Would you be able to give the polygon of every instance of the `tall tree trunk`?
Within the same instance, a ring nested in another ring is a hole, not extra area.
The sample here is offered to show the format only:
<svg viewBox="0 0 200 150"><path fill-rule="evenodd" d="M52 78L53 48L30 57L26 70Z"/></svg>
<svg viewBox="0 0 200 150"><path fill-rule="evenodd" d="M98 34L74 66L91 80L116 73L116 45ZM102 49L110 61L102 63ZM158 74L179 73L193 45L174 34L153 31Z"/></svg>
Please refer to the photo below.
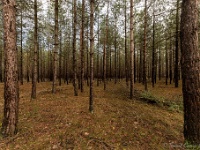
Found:
<svg viewBox="0 0 200 150"><path fill-rule="evenodd" d="M125 46L125 69L126 83L127 87L128 85L128 76L129 78L128 71L128 59L127 44L127 16L126 12L127 14L126 10L127 12L126 0L125 1L125 7L124 11L125 19L125 44L124 42Z"/></svg>
<svg viewBox="0 0 200 150"><path fill-rule="evenodd" d="M133 34L134 30L133 21L134 17L133 10L134 0L130 0L130 99L132 99L134 94L134 59L133 61L134 57L134 32Z"/></svg>
<svg viewBox="0 0 200 150"><path fill-rule="evenodd" d="M74 92L74 96L78 96L78 92L77 77L77 65L76 50L76 34L77 18L77 11L76 0L74 0L74 18L73 31L74 29L73 34L73 80Z"/></svg>
<svg viewBox="0 0 200 150"><path fill-rule="evenodd" d="M165 53L166 57L165 55L166 63L165 62L166 66L166 70L165 68L166 76L165 74L166 78L166 82L165 82L167 86L168 82L169 73L168 68L169 68L168 65L169 67L168 54L168 46L167 48L168 43L166 39L166 55Z"/></svg>
<svg viewBox="0 0 200 150"><path fill-rule="evenodd" d="M16 30L16 1L14 0L9 0L11 1L6 0L2 0L3 8L3 12L4 40L5 60L5 64L4 95L4 113L2 126L1 131L4 137L5 136L12 136L17 133L18 116L19 96L18 78L17 59L17 50L16 39L17 35Z"/></svg>
<svg viewBox="0 0 200 150"><path fill-rule="evenodd" d="M93 94L93 75L94 77L93 72L94 72L93 67L94 66L93 63L94 47L94 37L93 32L94 28L93 30L94 26L94 0L90 0L90 95L89 110L91 112L93 112L93 101L94 97Z"/></svg>
<svg viewBox="0 0 200 150"><path fill-rule="evenodd" d="M98 12L98 42L97 55L97 86L99 86L100 82L99 83L100 77L100 63L99 65L100 59L99 61L100 57L100 20L99 9Z"/></svg>
<svg viewBox="0 0 200 150"><path fill-rule="evenodd" d="M22 86L23 84L23 36L22 38L23 31L22 33L23 29L23 12L21 7L21 13L20 20L21 24L20 22L21 31L20 29L21 33L20 35L21 35L20 39L21 37L20 46L21 44L20 51L20 82Z"/></svg>
<svg viewBox="0 0 200 150"><path fill-rule="evenodd" d="M172 82L172 39L170 38L170 45L169 58L169 73L170 81L170 85ZM170 36L171 38L171 30L170 32Z"/></svg>
<svg viewBox="0 0 200 150"><path fill-rule="evenodd" d="M33 68L32 87L32 92L31 97L32 99L36 99L36 92L37 76L37 66L38 52L38 48L37 50L38 46L37 47L38 43L38 40L37 42L38 38L37 39L38 35L38 32L37 34L38 29L37 16L37 0L34 0L34 21L35 25L34 30L34 54L33 58L34 56Z"/></svg>
<svg viewBox="0 0 200 150"><path fill-rule="evenodd" d="M85 91L84 90L84 63L85 65L84 56L85 45L84 40L84 33L85 35L84 31L84 27L85 21L84 22L85 18L85 0L82 0L82 14L81 21L82 19L81 30L81 39L80 43L81 41L81 47L80 45L81 49L81 79L80 77L81 81L81 92Z"/></svg>
<svg viewBox="0 0 200 150"><path fill-rule="evenodd" d="M186 141L190 143L195 145L199 145L200 143L200 119L199 121L200 115L200 89L199 91L200 83L200 77L199 79L200 70L199 65L200 67L200 58L198 46L198 8L199 1L197 0L183 0L182 4L181 27L181 37L182 67L182 82L183 88L182 86L184 105L184 136Z"/></svg>
<svg viewBox="0 0 200 150"><path fill-rule="evenodd" d="M179 73L179 69L178 65L179 61L179 1L181 0L177 0L177 4L176 17L176 33L175 48L175 62L174 73L175 87L178 87Z"/></svg>
<svg viewBox="0 0 200 150"><path fill-rule="evenodd" d="M117 31L116 32L117 26L117 17L115 13L115 29L116 27L115 32L115 36L114 43L115 55L115 59L114 57L115 61L114 59L115 63L115 70L114 68L115 74L114 72L115 76L115 85L117 82L117 35L116 37Z"/></svg>
<svg viewBox="0 0 200 150"><path fill-rule="evenodd" d="M107 76L106 78L107 74L107 68L106 70L107 63L106 58L107 60L107 48L108 34L108 12L109 8L108 10L109 6L109 0L107 0L108 5L107 8L107 14L105 20L106 18L105 23L105 30L104 34L105 32L104 42L103 57L103 76L104 86L104 90L106 90L106 84L107 78L106 80Z"/></svg>
<svg viewBox="0 0 200 150"><path fill-rule="evenodd" d="M0 55L0 82L3 82L3 64L2 66L3 60L3 47L2 49L3 46L1 44Z"/></svg>
<svg viewBox="0 0 200 150"><path fill-rule="evenodd" d="M154 1L153 10L153 36L152 51L152 87L154 87L155 81L155 5L154 7L155 3Z"/></svg>
<svg viewBox="0 0 200 150"><path fill-rule="evenodd" d="M59 86L61 86L62 82L62 32L60 29L60 42L59 55ZM61 29L61 26L60 27Z"/></svg>
<svg viewBox="0 0 200 150"><path fill-rule="evenodd" d="M56 91L56 87L57 73L57 63L58 59L57 61L58 57L57 59L58 55L58 43L59 45L58 40L58 0L55 0L55 5L54 7L55 11L54 9L55 17L54 15L55 19L55 24L54 29L55 27L54 32L54 44L53 59L53 81L52 88L52 92L54 95Z"/></svg>
<svg viewBox="0 0 200 150"><path fill-rule="evenodd" d="M143 53L143 82L145 87L145 91L149 90L147 88L146 70L146 40L147 36L146 38L147 34L146 36L147 32L146 34L147 30L146 32L147 28L147 0L145 0L144 16L144 38Z"/></svg>

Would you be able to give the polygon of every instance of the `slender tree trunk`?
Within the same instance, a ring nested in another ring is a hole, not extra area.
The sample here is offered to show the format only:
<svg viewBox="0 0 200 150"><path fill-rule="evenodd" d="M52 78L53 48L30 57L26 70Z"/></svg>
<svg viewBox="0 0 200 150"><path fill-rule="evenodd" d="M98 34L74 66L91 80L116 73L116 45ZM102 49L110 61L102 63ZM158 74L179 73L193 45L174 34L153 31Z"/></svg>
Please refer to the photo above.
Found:
<svg viewBox="0 0 200 150"><path fill-rule="evenodd" d="M3 48L1 48L0 51L0 82L3 82L3 65L2 67L3 59ZM1 47L3 47L2 44Z"/></svg>
<svg viewBox="0 0 200 150"><path fill-rule="evenodd" d="M116 35L117 33L115 28L115 39L114 42L115 56L115 70L114 68L115 72L115 85L117 82L117 36ZM115 27L116 29L117 27L117 17L115 14Z"/></svg>
<svg viewBox="0 0 200 150"><path fill-rule="evenodd" d="M125 46L125 69L126 83L127 87L129 85L128 82L128 76L129 78L128 71L128 58L127 54L128 56L127 47L127 17L126 10L127 12L126 0L125 1L125 7L124 11L126 12L124 12L125 18L125 44L124 42Z"/></svg>
<svg viewBox="0 0 200 150"><path fill-rule="evenodd" d="M20 25L21 29L20 32L21 30L21 35L20 39L21 37L20 46L21 44L20 53L20 57L21 55L20 60L20 82L22 86L23 84L23 43L22 45L23 41L23 37L22 36L23 32L22 34L23 28L23 13L21 8L21 16L20 20L21 24L20 22L21 26Z"/></svg>
<svg viewBox="0 0 200 150"><path fill-rule="evenodd" d="M85 35L84 31L84 27L85 21L84 22L85 18L85 0L82 0L82 14L81 21L82 19L81 30L81 47L80 45L81 49L81 79L80 77L81 81L81 92L85 91L84 90L84 63L85 65L84 56L85 45L84 40L84 33Z"/></svg>
<svg viewBox="0 0 200 150"><path fill-rule="evenodd" d="M166 55L165 53L166 57L165 55L166 63L166 71L165 69L166 73L166 86L168 83L169 71L168 70L169 66L168 68L169 64L167 63L169 63L168 58L168 49L167 44L168 44L166 39Z"/></svg>
<svg viewBox="0 0 200 150"><path fill-rule="evenodd" d="M110 7L108 6L107 5L107 13L105 23L106 23L105 26L105 30L104 34L105 32L104 42L103 57L103 76L104 86L104 90L106 90L106 84L107 78L106 80L107 76L106 78L107 74L107 68L106 70L107 63L106 58L107 60L107 48L108 34L108 8ZM108 4L109 5L109 1L110 0L108 0Z"/></svg>
<svg viewBox="0 0 200 150"><path fill-rule="evenodd" d="M76 50L76 34L77 18L77 11L76 0L74 0L74 18L73 31L74 29L73 34L73 80L74 92L74 96L78 96L78 92L77 77L77 65Z"/></svg>
<svg viewBox="0 0 200 150"><path fill-rule="evenodd" d="M37 38L38 40L37 36L38 36L37 30L38 31L37 15L37 0L34 0L34 20L35 24L34 31L34 54L33 58L34 56L33 69L33 75L32 80L33 78L32 83L32 92L31 97L32 99L36 99L36 92L37 76L37 67L38 51L37 47L38 48L37 46L38 44Z"/></svg>
<svg viewBox="0 0 200 150"><path fill-rule="evenodd" d="M86 78L87 78L87 86L89 86L89 43L88 43L88 40L89 40L89 29L87 29L87 73L86 73ZM89 19L88 19L89 20ZM89 21L88 22L89 22Z"/></svg>
<svg viewBox="0 0 200 150"><path fill-rule="evenodd" d="M57 63L58 59L57 61L58 57L58 43L59 45L58 38L58 0L55 0L55 7L54 5L55 9L54 11L55 15L55 19L54 22L55 20L54 33L54 44L53 59L53 80L52 89L52 93L55 94L56 92L56 88L57 72Z"/></svg>
<svg viewBox="0 0 200 150"><path fill-rule="evenodd" d="M60 29L60 42L59 55L59 86L61 86L62 82L62 32ZM61 29L61 26L60 27Z"/></svg>
<svg viewBox="0 0 200 150"><path fill-rule="evenodd" d="M170 39L170 47L169 58L170 56L169 61L169 73L170 81L170 85L172 82L172 39ZM170 32L170 38L171 36L171 30Z"/></svg>
<svg viewBox="0 0 200 150"><path fill-rule="evenodd" d="M94 73L93 75L94 70L93 69L94 64L93 63L94 47L94 37L93 32L94 28L93 30L94 26L94 0L90 0L90 95L89 110L91 112L93 112L93 98L94 100L93 91L93 79Z"/></svg>
<svg viewBox="0 0 200 150"><path fill-rule="evenodd" d="M149 90L147 88L146 70L146 37L147 35L146 34L147 30L146 32L147 28L147 0L145 0L144 16L144 38L143 53L143 82L145 87L145 91Z"/></svg>
<svg viewBox="0 0 200 150"><path fill-rule="evenodd" d="M16 30L16 1L14 0L9 0L11 1L6 0L2 0L3 8L3 16L4 36L5 64L4 95L4 113L2 126L1 131L4 137L5 136L12 136L17 133L18 116L19 96L18 78L17 59L17 50L16 39L17 35Z"/></svg>
<svg viewBox="0 0 200 150"><path fill-rule="evenodd" d="M159 80L161 80L161 76L162 70L161 71L162 67L162 63L161 65L162 61L161 59L162 59L161 53L161 49L159 48L158 47L159 51L159 55L158 68L158 72L159 78L158 76Z"/></svg>
<svg viewBox="0 0 200 150"><path fill-rule="evenodd" d="M155 9L153 5L153 41L152 46L153 44L152 49L152 87L154 87L155 81L155 13L154 15Z"/></svg>
<svg viewBox="0 0 200 150"><path fill-rule="evenodd" d="M134 0L130 0L130 99L132 99L134 94L134 59L133 61L134 57L134 32L133 21L134 17L133 10Z"/></svg>
<svg viewBox="0 0 200 150"><path fill-rule="evenodd" d="M199 77L200 73L200 67L199 69L200 63L199 59L200 60L198 40L198 24L199 26L198 19L198 8L199 1L197 0L183 0L182 4L181 25L181 37L182 69L182 82L183 88L182 86L184 105L184 135L186 142L196 145L199 147L200 141L200 119L199 121L200 115L200 91L199 89L200 85L200 81Z"/></svg>
<svg viewBox="0 0 200 150"><path fill-rule="evenodd" d="M178 87L179 73L179 69L178 65L179 61L179 30L178 32L179 28L179 1L181 0L177 0L177 4L176 17L176 33L175 48L175 62L174 73L175 87Z"/></svg>
<svg viewBox="0 0 200 150"><path fill-rule="evenodd" d="M99 61L100 57L99 59L100 55L99 57L100 53L100 17L98 14L98 42L97 55L97 86L99 86L100 82L99 84L100 76L100 63L99 65L100 59ZM99 15L99 10L98 13Z"/></svg>

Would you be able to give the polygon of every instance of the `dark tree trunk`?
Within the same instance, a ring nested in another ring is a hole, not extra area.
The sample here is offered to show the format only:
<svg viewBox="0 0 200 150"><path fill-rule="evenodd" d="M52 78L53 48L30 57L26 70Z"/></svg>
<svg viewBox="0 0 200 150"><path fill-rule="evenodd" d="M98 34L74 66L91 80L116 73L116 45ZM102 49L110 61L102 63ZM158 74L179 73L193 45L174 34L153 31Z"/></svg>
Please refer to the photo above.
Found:
<svg viewBox="0 0 200 150"><path fill-rule="evenodd" d="M167 86L168 82L169 73L168 68L169 68L168 65L169 67L168 54L168 49L167 45L168 43L166 39L166 55L165 53L166 57L165 55L166 63L166 67L165 71L166 75L165 74L166 78L166 82L165 82Z"/></svg>
<svg viewBox="0 0 200 150"><path fill-rule="evenodd" d="M94 64L93 63L94 47L94 36L93 34L94 30L93 32L94 28L93 30L94 26L94 0L90 0L90 95L89 110L91 112L93 112L93 101L94 97L93 90L94 92L93 87L93 76L94 76L93 72L94 72L93 68Z"/></svg>
<svg viewBox="0 0 200 150"><path fill-rule="evenodd" d="M77 77L77 65L76 50L76 34L77 18L77 11L76 0L74 0L74 13L73 11L74 15L74 18L73 31L74 29L73 34L73 80L74 92L74 96L78 96L78 92Z"/></svg>
<svg viewBox="0 0 200 150"><path fill-rule="evenodd" d="M59 86L61 86L62 82L62 32L60 29L60 42L59 55ZM60 27L62 30L61 26Z"/></svg>
<svg viewBox="0 0 200 150"><path fill-rule="evenodd" d="M85 91L84 90L84 63L85 65L84 56L84 52L85 48L84 37L85 31L84 33L84 28L85 20L84 22L85 18L85 0L82 0L82 13L81 22L82 20L81 29L81 42L80 40L81 46L80 45L81 49L81 75L80 80L81 84L80 82L81 86L80 84L81 88L81 92Z"/></svg>
<svg viewBox="0 0 200 150"><path fill-rule="evenodd" d="M17 59L17 50L16 39L17 35L16 30L16 1L14 0L9 0L11 1L6 0L2 0L3 8L3 19L4 19L3 23L4 29L4 40L5 60L5 76L4 83L5 81L4 88L4 113L2 126L1 131L4 137L5 136L12 136L17 133L18 116L19 96L18 78Z"/></svg>
<svg viewBox="0 0 200 150"><path fill-rule="evenodd" d="M37 70L38 72L37 68L38 52L38 45L37 47L38 43L38 35L37 31L38 31L37 14L37 0L34 0L34 21L35 25L34 30L34 56L32 57L34 57L33 61L34 59L33 64L33 75L32 80L33 78L32 83L32 92L31 97L32 99L36 99L36 92L37 76Z"/></svg>
<svg viewBox="0 0 200 150"><path fill-rule="evenodd" d="M127 47L127 16L126 12L127 8L126 4L126 0L125 1L125 11L124 9L125 13L124 11L125 19L125 44L124 42L125 46L125 69L126 83L127 87L129 85L128 82L128 76L129 78L128 71L128 58L127 54L128 56Z"/></svg>
<svg viewBox="0 0 200 150"><path fill-rule="evenodd" d="M23 16L22 7L21 10L21 16L20 20L21 24L20 22L21 26L20 24L21 30L20 29L21 33L20 35L21 35L20 39L21 37L20 46L21 46L20 49L20 82L22 86L23 84L23 43L22 45L23 41L23 37L22 36L23 32L22 34L23 28Z"/></svg>
<svg viewBox="0 0 200 150"><path fill-rule="evenodd" d="M174 71L174 75L175 87L178 87L179 77L179 69L178 65L179 61L179 30L178 32L179 28L179 1L181 0L177 0L177 4L176 17L176 33L175 48L175 62Z"/></svg>
<svg viewBox="0 0 200 150"><path fill-rule="evenodd" d="M133 31L134 33L133 20L134 16L133 11L134 0L130 0L130 99L132 99L134 94L134 59L133 61L134 57L134 35Z"/></svg>
<svg viewBox="0 0 200 150"><path fill-rule="evenodd" d="M181 27L181 47L182 59L181 57L182 63L182 86L184 105L184 135L186 142L188 142L195 145L199 145L200 143L200 108L200 89L199 91L200 83L200 77L199 79L200 71L200 67L199 69L200 63L200 59L198 45L198 7L199 1L197 0L183 0L182 4Z"/></svg>
<svg viewBox="0 0 200 150"><path fill-rule="evenodd" d="M155 81L155 16L154 11L155 13L155 8L154 7L156 6L153 6L153 36L152 51L152 79L151 77L152 81L152 87L154 87Z"/></svg>
<svg viewBox="0 0 200 150"><path fill-rule="evenodd" d="M144 37L143 52L143 81L145 89L146 92L148 90L147 87L146 71L146 40L147 36L146 38L147 34L146 36L147 32L147 0L145 0L144 16Z"/></svg>

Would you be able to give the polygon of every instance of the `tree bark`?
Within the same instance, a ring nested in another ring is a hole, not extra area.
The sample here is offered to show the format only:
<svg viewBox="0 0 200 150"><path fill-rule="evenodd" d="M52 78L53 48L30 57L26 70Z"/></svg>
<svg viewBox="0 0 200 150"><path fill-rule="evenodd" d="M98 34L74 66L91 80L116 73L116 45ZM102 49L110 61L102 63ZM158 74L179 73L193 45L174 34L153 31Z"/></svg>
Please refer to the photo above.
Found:
<svg viewBox="0 0 200 150"><path fill-rule="evenodd" d="M6 0L2 0L3 8L3 19L4 19L3 23L4 27L4 40L5 60L5 65L4 94L4 113L2 127L1 131L4 137L5 136L12 136L17 133L18 116L19 96L18 78L17 57L17 50L16 39L17 35L16 30L16 1L14 0L9 0L11 1Z"/></svg>
<svg viewBox="0 0 200 150"><path fill-rule="evenodd" d="M93 87L93 76L94 76L93 72L94 72L93 68L94 64L93 63L94 47L94 36L93 34L94 30L93 32L94 28L93 30L94 26L94 0L90 0L90 95L89 110L91 112L93 112L93 101L94 97L93 90L94 92Z"/></svg>
<svg viewBox="0 0 200 150"><path fill-rule="evenodd" d="M200 143L200 119L199 121L200 115L200 89L199 91L200 85L200 77L199 79L200 71L200 58L198 46L198 7L199 1L197 0L183 0L182 4L181 25L181 48L182 58L181 56L182 61L181 65L182 65L182 86L184 105L184 136L186 141L190 143L195 145L199 145Z"/></svg>
<svg viewBox="0 0 200 150"><path fill-rule="evenodd" d="M77 65L76 50L76 34L77 18L77 11L76 0L74 0L74 13L73 11L74 15L74 18L73 31L74 29L73 34L73 80L74 92L74 96L78 96L78 92L77 77Z"/></svg>
<svg viewBox="0 0 200 150"><path fill-rule="evenodd" d="M81 22L82 20L81 29L81 42L80 40L81 44L80 42L81 46L80 45L81 49L81 79L80 77L81 81L81 92L84 92L84 68L85 70L84 65L85 64L84 57L84 52L85 48L84 37L85 31L84 33L84 28L85 20L84 22L85 16L85 0L82 0L82 13Z"/></svg>
<svg viewBox="0 0 200 150"><path fill-rule="evenodd" d="M134 57L134 35L133 31L134 33L133 20L134 16L133 11L133 6L134 0L130 0L130 99L132 99L134 94L134 59L133 61Z"/></svg>
<svg viewBox="0 0 200 150"><path fill-rule="evenodd" d="M36 92L37 76L38 71L37 73L38 70L37 69L38 62L37 64L38 56L38 35L37 31L38 31L37 14L37 0L34 0L34 24L35 22L34 31L34 56L32 57L34 57L33 61L34 59L33 64L33 70L32 85L32 90L31 99L36 99Z"/></svg>
<svg viewBox="0 0 200 150"><path fill-rule="evenodd" d="M55 0L55 5L54 7L55 11L54 9L55 17L54 15L55 19L55 24L54 29L55 27L54 32L54 43L53 58L53 81L52 88L52 92L54 95L56 91L56 87L57 73L57 63L58 59L57 61L58 57L57 59L58 55L58 43L59 45L58 40L58 0Z"/></svg>
<svg viewBox="0 0 200 150"><path fill-rule="evenodd" d="M175 87L178 87L179 79L179 69L178 65L179 61L179 1L181 0L177 0L176 17L176 32L175 47L175 62L174 71L174 75Z"/></svg>
<svg viewBox="0 0 200 150"><path fill-rule="evenodd" d="M146 71L146 37L147 39L146 35L147 36L146 34L147 30L146 32L147 28L147 0L145 0L144 16L144 37L143 52L143 81L145 89L146 92L148 90L147 87Z"/></svg>

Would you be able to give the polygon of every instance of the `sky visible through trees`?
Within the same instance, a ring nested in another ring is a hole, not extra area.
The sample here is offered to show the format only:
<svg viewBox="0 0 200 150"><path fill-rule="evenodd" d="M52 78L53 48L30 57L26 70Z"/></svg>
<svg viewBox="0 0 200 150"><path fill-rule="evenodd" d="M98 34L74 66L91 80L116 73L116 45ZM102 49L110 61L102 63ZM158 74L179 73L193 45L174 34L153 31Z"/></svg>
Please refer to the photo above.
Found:
<svg viewBox="0 0 200 150"><path fill-rule="evenodd" d="M71 93L73 93L75 99L79 99L83 94L87 94L87 105L90 112L95 114L95 100L104 95L98 95L99 87L108 96L117 84L120 84L123 92L118 96L132 101L136 99L159 107L170 108L174 105L178 106L184 115L184 132L185 141L197 147L200 142L200 137L199 126L199 87L200 83L199 78L199 49L198 32L199 22L198 18L199 6L198 0L112 0L103 0L99 1L91 0L57 0L53 1L49 0L30 0L25 2L13 0L8 1L2 0L2 10L1 14L3 21L0 25L1 35L0 48L0 82L4 82L4 113L2 127L2 133L3 137L12 136L17 133L19 93L24 83L32 85L31 101L33 102L37 100L40 93L36 88L44 82L52 83L52 95L56 96L60 92L62 92L63 85L72 85ZM170 86L176 90L182 88L181 99L174 102L166 98L157 98L151 95L153 90L161 86L165 88ZM112 83L114 85L113 89L108 85ZM136 84L140 84L139 89ZM9 96L9 92L14 95ZM110 94L116 98L114 94Z"/></svg>

